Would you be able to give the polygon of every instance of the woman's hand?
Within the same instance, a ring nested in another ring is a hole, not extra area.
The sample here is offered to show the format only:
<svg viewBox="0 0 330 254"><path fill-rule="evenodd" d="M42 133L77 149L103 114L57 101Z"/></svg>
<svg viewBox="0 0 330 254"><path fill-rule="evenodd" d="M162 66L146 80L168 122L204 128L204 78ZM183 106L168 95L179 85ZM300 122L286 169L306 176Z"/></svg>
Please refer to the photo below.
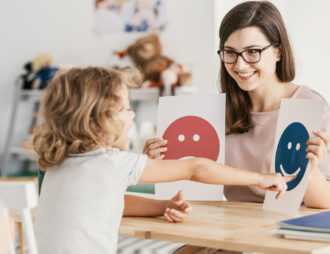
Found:
<svg viewBox="0 0 330 254"><path fill-rule="evenodd" d="M284 177L279 173L273 173L271 174L261 174L261 181L256 185L259 187L263 189L274 191L278 191L277 196L276 194L276 199L278 199L285 193L287 189L287 185L286 183L291 181L295 179L297 177L293 175L292 176Z"/></svg>
<svg viewBox="0 0 330 254"><path fill-rule="evenodd" d="M168 203L166 209L165 207L164 217L170 222L179 222L184 220L190 213L192 209L192 208L189 202L185 201L183 198L183 194L184 194L183 190L180 190Z"/></svg>
<svg viewBox="0 0 330 254"><path fill-rule="evenodd" d="M163 140L162 138L153 138L147 140L143 149L143 153L147 155L148 155L149 158L154 159L163 159L164 157L163 153L168 149L164 146L167 144L167 140Z"/></svg>
<svg viewBox="0 0 330 254"><path fill-rule="evenodd" d="M325 156L327 153L329 149L330 141L330 137L323 132L321 131L313 131L314 136L316 137L311 137L307 142L308 146L306 150L307 152L306 157L310 160L312 168L316 167Z"/></svg>

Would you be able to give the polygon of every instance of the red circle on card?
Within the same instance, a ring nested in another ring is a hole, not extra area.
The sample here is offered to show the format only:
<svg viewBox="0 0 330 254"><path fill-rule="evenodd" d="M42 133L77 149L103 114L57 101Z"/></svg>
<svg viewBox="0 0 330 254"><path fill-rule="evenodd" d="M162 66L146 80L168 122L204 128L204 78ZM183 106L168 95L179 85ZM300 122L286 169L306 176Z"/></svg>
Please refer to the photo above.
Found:
<svg viewBox="0 0 330 254"><path fill-rule="evenodd" d="M165 131L163 137L165 139L168 141L167 146L167 151L163 154L165 155L164 159L181 159L187 157L201 157L211 159L216 161L218 157L220 149L220 143L218 135L215 129L209 122L204 119L200 117L194 116L186 116L178 119L171 123Z"/></svg>

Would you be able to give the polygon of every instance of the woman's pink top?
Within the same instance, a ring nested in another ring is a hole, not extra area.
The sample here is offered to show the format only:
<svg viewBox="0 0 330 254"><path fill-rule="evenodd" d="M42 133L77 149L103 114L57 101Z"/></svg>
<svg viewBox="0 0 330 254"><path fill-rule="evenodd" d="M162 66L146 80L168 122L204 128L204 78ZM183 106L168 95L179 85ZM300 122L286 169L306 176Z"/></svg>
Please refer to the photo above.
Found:
<svg viewBox="0 0 330 254"><path fill-rule="evenodd" d="M270 173L271 162L279 109L268 112L252 112L252 119L256 126L248 132L241 134L231 134L226 136L226 149L225 164L234 167L256 172L265 173ZM265 191L253 186L224 186L224 193L228 201L260 202L264 201ZM322 119L321 130L330 136L330 108L325 99L318 93L304 86L300 86L291 98L315 99L324 101L324 110ZM330 181L330 150L327 154L318 167L324 175L327 181Z"/></svg>

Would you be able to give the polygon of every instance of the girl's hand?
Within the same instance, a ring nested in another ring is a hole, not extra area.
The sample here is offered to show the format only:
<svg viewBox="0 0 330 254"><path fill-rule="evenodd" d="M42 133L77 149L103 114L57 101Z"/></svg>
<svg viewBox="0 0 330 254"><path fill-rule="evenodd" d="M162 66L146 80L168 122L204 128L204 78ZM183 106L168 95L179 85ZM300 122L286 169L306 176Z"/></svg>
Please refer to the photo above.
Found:
<svg viewBox="0 0 330 254"><path fill-rule="evenodd" d="M292 176L284 177L279 173L273 173L271 174L265 174L261 175L261 180L257 186L263 189L274 191L278 191L277 196L276 194L276 199L279 199L285 192L287 188L287 186L286 182L289 182L295 179L297 177L293 175Z"/></svg>
<svg viewBox="0 0 330 254"><path fill-rule="evenodd" d="M185 201L183 198L183 194L184 194L183 190L181 190L169 201L164 213L164 217L170 222L179 222L184 220L190 213L192 209L192 208L189 202Z"/></svg>
<svg viewBox="0 0 330 254"><path fill-rule="evenodd" d="M147 140L143 149L143 153L147 155L148 155L149 158L154 159L163 159L164 157L163 153L168 149L165 147L163 147L167 144L167 140L163 140L162 138L153 138Z"/></svg>
<svg viewBox="0 0 330 254"><path fill-rule="evenodd" d="M306 150L307 152L306 157L310 160L312 168L316 167L325 156L327 153L329 149L330 141L330 137L323 132L321 131L313 131L313 134L317 137L311 137L307 142L308 146Z"/></svg>

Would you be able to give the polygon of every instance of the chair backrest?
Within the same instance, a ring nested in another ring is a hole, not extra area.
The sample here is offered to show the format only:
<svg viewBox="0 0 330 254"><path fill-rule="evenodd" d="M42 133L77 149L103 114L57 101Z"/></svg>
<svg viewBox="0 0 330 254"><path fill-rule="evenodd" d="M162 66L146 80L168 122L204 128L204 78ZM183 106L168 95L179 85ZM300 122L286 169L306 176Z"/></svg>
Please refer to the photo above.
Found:
<svg viewBox="0 0 330 254"><path fill-rule="evenodd" d="M37 193L36 188L34 183L30 181L0 181L0 200L11 210L21 210L22 222L24 231L24 235L26 243L29 253L36 254L37 252L36 242L34 233L33 226L32 218L30 209L37 207Z"/></svg>
<svg viewBox="0 0 330 254"><path fill-rule="evenodd" d="M15 250L14 246L12 230L10 230L14 228L10 228L12 225L9 220L8 211L6 207L4 207L0 202L0 253L7 254L15 254Z"/></svg>

